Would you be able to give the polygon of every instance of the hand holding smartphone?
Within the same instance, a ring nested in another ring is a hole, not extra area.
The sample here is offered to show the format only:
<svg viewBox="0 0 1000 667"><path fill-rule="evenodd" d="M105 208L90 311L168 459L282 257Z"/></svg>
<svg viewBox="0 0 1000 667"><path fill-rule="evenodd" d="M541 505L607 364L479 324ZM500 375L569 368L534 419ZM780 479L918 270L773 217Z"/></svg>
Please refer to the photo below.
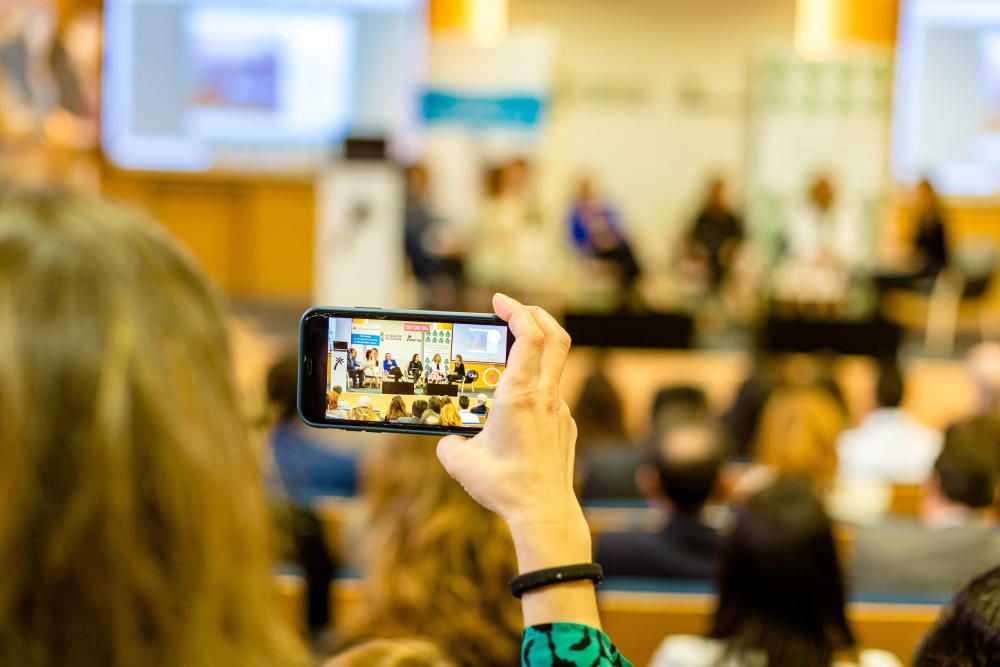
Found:
<svg viewBox="0 0 1000 667"><path fill-rule="evenodd" d="M508 355L514 339L506 323L495 315L422 311L396 311L376 309L316 308L305 313L300 324L299 412L303 420L311 426L370 431L474 435L483 428L492 405L494 392L506 370Z"/></svg>

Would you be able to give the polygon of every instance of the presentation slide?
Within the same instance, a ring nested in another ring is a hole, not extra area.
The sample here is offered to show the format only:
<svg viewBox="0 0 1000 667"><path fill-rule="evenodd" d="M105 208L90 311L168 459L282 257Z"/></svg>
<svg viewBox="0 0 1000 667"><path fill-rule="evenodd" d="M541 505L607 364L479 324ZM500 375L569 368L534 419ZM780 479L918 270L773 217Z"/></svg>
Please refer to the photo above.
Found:
<svg viewBox="0 0 1000 667"><path fill-rule="evenodd" d="M407 130L421 74L418 68L425 39L425 0L110 0L105 3L105 35L103 148L113 163L124 168L175 171L297 171L314 169L347 134L393 136Z"/></svg>
<svg viewBox="0 0 1000 667"><path fill-rule="evenodd" d="M1000 193L1000 3L995 0L906 0L901 4L894 102L893 168L897 177L903 183L913 183L924 175L930 177L939 190L949 195L986 196Z"/></svg>

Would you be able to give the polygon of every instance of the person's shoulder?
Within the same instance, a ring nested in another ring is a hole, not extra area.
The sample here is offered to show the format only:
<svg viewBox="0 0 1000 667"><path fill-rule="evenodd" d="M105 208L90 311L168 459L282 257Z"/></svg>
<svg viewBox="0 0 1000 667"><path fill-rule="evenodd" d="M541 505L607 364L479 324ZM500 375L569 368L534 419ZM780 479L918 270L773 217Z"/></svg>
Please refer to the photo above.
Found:
<svg viewBox="0 0 1000 667"><path fill-rule="evenodd" d="M718 664L722 658L726 647L722 641L689 635L678 635L664 639L657 649L649 663L650 667L707 667Z"/></svg>

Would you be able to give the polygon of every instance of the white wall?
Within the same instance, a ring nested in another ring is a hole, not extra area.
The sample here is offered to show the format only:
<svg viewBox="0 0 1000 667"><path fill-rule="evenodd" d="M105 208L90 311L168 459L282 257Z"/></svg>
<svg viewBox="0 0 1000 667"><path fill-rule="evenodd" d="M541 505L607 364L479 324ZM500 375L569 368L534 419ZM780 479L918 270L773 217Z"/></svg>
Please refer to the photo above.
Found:
<svg viewBox="0 0 1000 667"><path fill-rule="evenodd" d="M628 226L645 241L640 250L650 260L666 253L666 238L691 215L707 176L720 170L741 186L746 140L747 83L752 55L763 47L792 43L795 0L511 0L512 27L542 24L556 35L557 81L556 97L539 167L540 191L543 207L551 219L561 221L576 174L583 170L593 174L624 211Z"/></svg>

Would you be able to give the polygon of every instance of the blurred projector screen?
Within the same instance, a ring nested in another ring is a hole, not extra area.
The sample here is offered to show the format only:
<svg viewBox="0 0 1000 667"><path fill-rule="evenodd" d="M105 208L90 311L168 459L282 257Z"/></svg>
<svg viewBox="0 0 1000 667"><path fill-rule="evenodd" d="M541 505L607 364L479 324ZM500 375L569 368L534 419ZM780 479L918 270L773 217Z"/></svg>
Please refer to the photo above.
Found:
<svg viewBox="0 0 1000 667"><path fill-rule="evenodd" d="M349 133L398 138L412 127L426 41L425 0L106 0L102 138L105 154L121 168L170 171L311 171Z"/></svg>
<svg viewBox="0 0 1000 667"><path fill-rule="evenodd" d="M895 85L893 163L897 179L908 184L925 175L930 176L940 191L953 195L991 195L1000 193L1000 0L904 0L901 6Z"/></svg>

